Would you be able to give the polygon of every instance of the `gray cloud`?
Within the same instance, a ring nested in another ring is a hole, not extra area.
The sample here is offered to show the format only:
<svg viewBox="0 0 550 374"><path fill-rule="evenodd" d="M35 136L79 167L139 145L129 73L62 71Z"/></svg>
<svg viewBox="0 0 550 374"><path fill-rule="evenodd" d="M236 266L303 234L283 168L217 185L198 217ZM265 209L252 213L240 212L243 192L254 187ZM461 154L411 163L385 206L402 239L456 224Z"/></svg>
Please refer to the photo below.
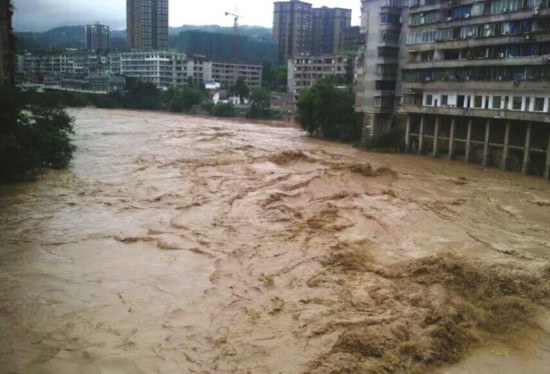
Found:
<svg viewBox="0 0 550 374"><path fill-rule="evenodd" d="M67 25L79 25L97 22L109 25L113 29L125 29L126 19L125 8L127 0L14 0L16 11L14 17L14 26L17 31L43 31L55 27ZM217 24L228 26L232 25L232 19L224 15L224 11L233 11L237 5L239 14L243 16L240 22L244 25L257 25L271 27L272 21L273 0L200 0L196 1L184 0L170 0L170 26L180 26L184 24L205 25ZM351 8L354 12L353 17L353 24L359 24L359 15L360 0L313 0L309 2L316 6L327 6Z"/></svg>

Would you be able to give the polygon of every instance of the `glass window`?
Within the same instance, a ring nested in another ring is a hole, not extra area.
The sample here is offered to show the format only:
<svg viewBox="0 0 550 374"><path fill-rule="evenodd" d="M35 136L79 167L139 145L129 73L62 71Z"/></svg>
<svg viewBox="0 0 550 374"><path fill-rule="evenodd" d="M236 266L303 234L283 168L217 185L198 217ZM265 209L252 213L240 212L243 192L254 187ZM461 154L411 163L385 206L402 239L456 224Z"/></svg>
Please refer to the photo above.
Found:
<svg viewBox="0 0 550 374"><path fill-rule="evenodd" d="M426 104L424 105L431 106L433 105L433 95L430 94L426 96Z"/></svg>
<svg viewBox="0 0 550 374"><path fill-rule="evenodd" d="M442 95L441 100L441 105L443 106L447 106L448 104L448 95Z"/></svg>
<svg viewBox="0 0 550 374"><path fill-rule="evenodd" d="M521 110L522 104L522 97L513 97L512 105L512 109L515 110Z"/></svg>
<svg viewBox="0 0 550 374"><path fill-rule="evenodd" d="M501 108L502 98L501 96L494 96L493 99L492 104L492 108L495 109L499 109Z"/></svg>
<svg viewBox="0 0 550 374"><path fill-rule="evenodd" d="M481 108L482 106L483 97L481 96L475 96L474 101L474 107L477 108Z"/></svg>
<svg viewBox="0 0 550 374"><path fill-rule="evenodd" d="M534 111L536 111L540 112L544 111L545 98L535 98L535 102Z"/></svg>

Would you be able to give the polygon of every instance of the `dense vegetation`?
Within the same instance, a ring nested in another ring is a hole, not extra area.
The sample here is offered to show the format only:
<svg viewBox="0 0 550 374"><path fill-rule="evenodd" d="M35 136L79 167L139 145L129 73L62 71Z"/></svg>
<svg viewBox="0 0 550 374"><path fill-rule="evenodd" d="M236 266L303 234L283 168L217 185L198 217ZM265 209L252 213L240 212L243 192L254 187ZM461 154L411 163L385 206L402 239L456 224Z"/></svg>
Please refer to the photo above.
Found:
<svg viewBox="0 0 550 374"><path fill-rule="evenodd" d="M298 99L297 105L298 109L297 113L299 122L302 128L310 135L334 140L355 142L360 140L361 134L361 126L360 115L354 111L354 103L355 99L352 90L347 86L339 86L340 80L336 77L327 77L317 81L309 88L302 92Z"/></svg>
<svg viewBox="0 0 550 374"><path fill-rule="evenodd" d="M70 137L73 132L73 121L60 105L53 105L50 97L31 93L24 93L14 88L2 87L0 91L0 160L0 182L8 182L32 179L43 168L66 168L71 160L74 147L70 141Z"/></svg>

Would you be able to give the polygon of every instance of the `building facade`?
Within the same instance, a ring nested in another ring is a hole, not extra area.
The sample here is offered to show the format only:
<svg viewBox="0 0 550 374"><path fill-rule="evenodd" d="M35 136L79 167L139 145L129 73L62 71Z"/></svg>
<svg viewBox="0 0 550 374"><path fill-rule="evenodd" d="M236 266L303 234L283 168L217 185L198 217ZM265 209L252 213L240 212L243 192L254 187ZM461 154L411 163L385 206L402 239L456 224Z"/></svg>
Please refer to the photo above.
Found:
<svg viewBox="0 0 550 374"><path fill-rule="evenodd" d="M228 87L235 84L239 78L243 78L247 86L252 89L261 87L263 67L262 65L241 64L217 62L212 62L212 72L211 76L214 81L221 83L222 87Z"/></svg>
<svg viewBox="0 0 550 374"><path fill-rule="evenodd" d="M287 2L274 2L274 9L273 32L273 38L279 49L279 63L286 63L289 57L311 54L312 20L312 4L296 0L292 0Z"/></svg>
<svg viewBox="0 0 550 374"><path fill-rule="evenodd" d="M364 43L361 32L361 26L352 26L344 30L343 45L343 52L351 52L356 53L359 49Z"/></svg>
<svg viewBox="0 0 550 374"><path fill-rule="evenodd" d="M348 81L353 74L353 66L354 60L348 56L338 55L331 56L327 55L321 56L313 56L293 57L288 60L288 87L289 93L293 94L295 99L299 96L301 92L312 85L317 80L327 76L340 76L344 78Z"/></svg>
<svg viewBox="0 0 550 374"><path fill-rule="evenodd" d="M351 9L335 8L321 7L321 8L312 8L312 55L321 55L325 54L332 55L338 54L344 52L344 36L345 30L351 27L351 19L352 13Z"/></svg>
<svg viewBox="0 0 550 374"><path fill-rule="evenodd" d="M366 46L361 65L363 71L357 85L357 109L365 113L366 133L378 131L389 126L402 124L406 129L406 150L478 163L483 166L495 166L507 170L517 170L523 173L550 177L550 20L550 0L492 0L480 1L458 0L411 0L405 5L393 0L365 0L362 5L366 10L363 14L367 21Z"/></svg>
<svg viewBox="0 0 550 374"><path fill-rule="evenodd" d="M168 36L169 29L168 22L169 18L169 4L168 0L127 0L127 44L129 49L134 50L142 50L146 51L153 50L168 50Z"/></svg>
<svg viewBox="0 0 550 374"><path fill-rule="evenodd" d="M167 89L174 86L183 85L187 77L186 64L187 60L185 54L160 51L148 51L146 52L132 52L120 54L120 72L114 72L123 76L138 78L140 81L152 83L159 89Z"/></svg>
<svg viewBox="0 0 550 374"><path fill-rule="evenodd" d="M15 40L12 31L12 19L13 11L10 1L2 1L0 5L0 85L9 84L13 84L15 77Z"/></svg>
<svg viewBox="0 0 550 374"><path fill-rule="evenodd" d="M86 25L86 49L89 51L105 50L109 49L109 39L110 35L109 30L109 26L105 25L97 24L91 25Z"/></svg>
<svg viewBox="0 0 550 374"><path fill-rule="evenodd" d="M356 91L356 110L364 112L364 137L368 138L372 135L389 128L393 122L398 74L401 32L401 19L403 8L401 0L368 0L362 2L362 23L361 27L364 43L360 46L356 72L357 76Z"/></svg>

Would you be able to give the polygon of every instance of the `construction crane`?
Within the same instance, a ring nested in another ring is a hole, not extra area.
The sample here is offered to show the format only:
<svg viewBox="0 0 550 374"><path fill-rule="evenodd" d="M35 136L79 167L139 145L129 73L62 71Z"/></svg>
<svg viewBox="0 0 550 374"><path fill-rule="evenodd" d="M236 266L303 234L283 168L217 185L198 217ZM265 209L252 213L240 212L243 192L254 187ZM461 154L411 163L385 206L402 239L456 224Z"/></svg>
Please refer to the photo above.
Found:
<svg viewBox="0 0 550 374"><path fill-rule="evenodd" d="M238 62L239 58L239 47L238 43L239 35L239 26L238 21L241 16L237 14L237 8L234 13L229 12L225 12L225 16L230 16L234 17L234 36L233 45L232 58L236 61L234 62Z"/></svg>

